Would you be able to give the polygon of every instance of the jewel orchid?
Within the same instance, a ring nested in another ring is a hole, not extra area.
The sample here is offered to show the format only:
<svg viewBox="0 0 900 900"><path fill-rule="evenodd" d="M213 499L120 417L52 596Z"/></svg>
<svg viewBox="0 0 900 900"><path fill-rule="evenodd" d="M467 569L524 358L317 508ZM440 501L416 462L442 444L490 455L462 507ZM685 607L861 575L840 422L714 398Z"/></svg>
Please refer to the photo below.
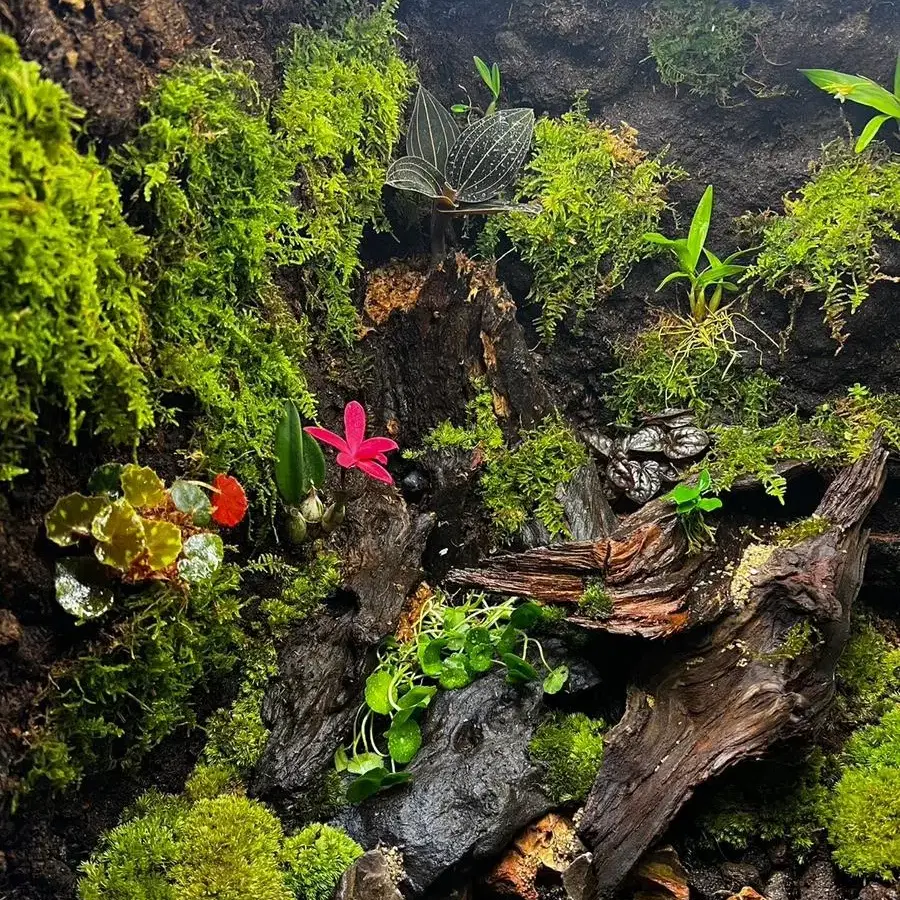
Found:
<svg viewBox="0 0 900 900"><path fill-rule="evenodd" d="M327 429L311 426L303 430L317 440L338 450L336 461L339 466L346 469L356 468L373 479L389 484L393 484L393 478L383 465L387 462L387 453L398 448L397 443L390 438L380 437L365 438L366 424L366 414L362 405L356 401L352 401L346 405L344 412L345 436L343 437Z"/></svg>

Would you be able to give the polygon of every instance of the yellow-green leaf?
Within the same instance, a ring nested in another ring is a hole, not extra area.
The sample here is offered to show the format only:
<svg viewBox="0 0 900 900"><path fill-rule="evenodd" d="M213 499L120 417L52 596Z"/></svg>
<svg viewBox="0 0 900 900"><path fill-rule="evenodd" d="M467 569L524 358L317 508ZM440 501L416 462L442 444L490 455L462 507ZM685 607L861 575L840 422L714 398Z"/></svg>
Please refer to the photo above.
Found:
<svg viewBox="0 0 900 900"><path fill-rule="evenodd" d="M151 508L166 505L167 496L164 483L153 470L148 467L141 467L134 464L130 464L125 466L122 472L121 479L125 499L135 508Z"/></svg>
<svg viewBox="0 0 900 900"><path fill-rule="evenodd" d="M181 552L183 545L181 531L175 524L163 521L143 519L146 547L148 554L148 563L153 570L160 570L166 568L176 561Z"/></svg>
<svg viewBox="0 0 900 900"><path fill-rule="evenodd" d="M126 571L146 548L145 534L142 520L128 500L122 499L114 502L96 516L92 525L92 533L98 542L95 548L95 554L102 563Z"/></svg>
<svg viewBox="0 0 900 900"><path fill-rule="evenodd" d="M60 498L44 519L48 538L61 546L67 546L75 543L78 537L90 535L93 520L109 503L106 497L85 496L79 493L74 493Z"/></svg>

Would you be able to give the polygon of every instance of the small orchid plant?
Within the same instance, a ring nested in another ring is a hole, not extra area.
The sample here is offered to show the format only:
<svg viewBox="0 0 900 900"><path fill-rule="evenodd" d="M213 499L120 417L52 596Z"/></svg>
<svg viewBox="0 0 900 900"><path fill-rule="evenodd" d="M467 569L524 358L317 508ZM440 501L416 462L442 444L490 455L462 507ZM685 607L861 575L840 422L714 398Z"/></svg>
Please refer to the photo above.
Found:
<svg viewBox="0 0 900 900"><path fill-rule="evenodd" d="M344 411L344 435L318 426L303 427L295 405L289 400L276 435L276 483L288 509L290 538L296 544L306 539L310 525L318 527L327 534L333 532L343 523L346 513L346 473L355 468L375 480L387 484L393 484L393 478L385 467L388 453L398 449L397 443L388 437L365 438L367 419L364 407L355 400L347 404ZM327 509L318 495L325 478L325 459L317 441L337 450L336 462L341 469L340 486Z"/></svg>

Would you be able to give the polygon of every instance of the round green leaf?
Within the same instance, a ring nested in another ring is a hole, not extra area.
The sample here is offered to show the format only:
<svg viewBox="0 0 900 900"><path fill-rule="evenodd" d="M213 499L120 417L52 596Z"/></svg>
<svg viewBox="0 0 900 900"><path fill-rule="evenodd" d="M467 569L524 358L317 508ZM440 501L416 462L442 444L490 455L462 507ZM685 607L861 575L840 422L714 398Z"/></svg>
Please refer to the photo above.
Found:
<svg viewBox="0 0 900 900"><path fill-rule="evenodd" d="M390 692L393 679L389 672L381 670L372 673L367 679L365 689L365 700L370 709L377 713L384 715L390 715L392 708L390 701Z"/></svg>
<svg viewBox="0 0 900 900"><path fill-rule="evenodd" d="M164 483L152 469L131 464L127 464L123 469L121 475L121 482L125 498L135 508L152 508L166 505L167 495Z"/></svg>
<svg viewBox="0 0 900 900"><path fill-rule="evenodd" d="M465 619L466 614L463 609L456 607L447 607L443 612L443 619L444 627L448 630L454 630L460 627Z"/></svg>
<svg viewBox="0 0 900 900"><path fill-rule="evenodd" d="M164 569L176 561L181 552L183 547L181 530L174 524L164 521L142 519L148 556L147 562L152 569L156 571Z"/></svg>
<svg viewBox="0 0 900 900"><path fill-rule="evenodd" d="M121 477L124 467L121 463L107 463L96 468L88 480L88 489L93 494L106 494L113 497L121 496L122 491Z"/></svg>
<svg viewBox="0 0 900 900"><path fill-rule="evenodd" d="M211 501L206 491L197 484L180 480L174 483L169 491L177 510L191 516L195 525L204 526L210 522L212 507Z"/></svg>
<svg viewBox="0 0 900 900"><path fill-rule="evenodd" d="M507 680L511 683L522 683L534 680L538 678L538 672L526 661L514 654L508 653L502 654L502 661L508 667Z"/></svg>
<svg viewBox="0 0 900 900"><path fill-rule="evenodd" d="M106 496L86 496L79 493L73 493L59 499L51 510L45 517L45 524L48 538L61 546L68 546L76 542L79 537L90 535L94 518L110 504Z"/></svg>
<svg viewBox="0 0 900 900"><path fill-rule="evenodd" d="M434 678L439 677L442 669L442 652L446 647L448 642L446 638L440 638L433 640L420 643L418 647L418 654L420 666L424 674Z"/></svg>
<svg viewBox="0 0 900 900"><path fill-rule="evenodd" d="M437 692L435 687L415 686L397 699L397 704L400 709L413 709L426 707Z"/></svg>
<svg viewBox="0 0 900 900"><path fill-rule="evenodd" d="M220 536L209 533L199 533L191 536L184 541L182 557L178 561L178 568L179 576L184 580L191 583L197 583L209 579L218 569L224 560L224 545Z"/></svg>
<svg viewBox="0 0 900 900"><path fill-rule="evenodd" d="M545 693L551 695L556 694L563 688L567 681L569 676L569 668L565 665L560 665L549 672L544 680L543 689Z"/></svg>
<svg viewBox="0 0 900 900"><path fill-rule="evenodd" d="M422 735L418 724L413 720L408 720L400 724L395 724L387 731L388 749L391 757L397 764L407 764L412 760L422 745Z"/></svg>
<svg viewBox="0 0 900 900"><path fill-rule="evenodd" d="M454 654L444 661L440 671L439 679L441 687L449 690L461 688L466 686L472 681L472 677L465 664L465 657L461 654Z"/></svg>
<svg viewBox="0 0 900 900"><path fill-rule="evenodd" d="M336 772L342 772L347 771L349 763L349 758L346 749L342 746L335 752L334 759L334 764Z"/></svg>
<svg viewBox="0 0 900 900"><path fill-rule="evenodd" d="M362 775L383 767L384 760L382 756L376 753L370 752L356 755L349 759L346 770L352 774Z"/></svg>
<svg viewBox="0 0 900 900"><path fill-rule="evenodd" d="M526 630L532 627L544 617L543 608L536 603L530 601L517 607L513 612L508 623L515 628Z"/></svg>
<svg viewBox="0 0 900 900"><path fill-rule="evenodd" d="M475 627L467 633L465 643L465 652L469 666L474 672L481 673L487 672L493 665L494 648L490 631L483 627Z"/></svg>
<svg viewBox="0 0 900 900"><path fill-rule="evenodd" d="M107 506L94 518L91 530L98 543L95 548L95 554L100 562L124 571L128 570L132 564L146 549L145 533L142 519L127 499L120 499Z"/></svg>

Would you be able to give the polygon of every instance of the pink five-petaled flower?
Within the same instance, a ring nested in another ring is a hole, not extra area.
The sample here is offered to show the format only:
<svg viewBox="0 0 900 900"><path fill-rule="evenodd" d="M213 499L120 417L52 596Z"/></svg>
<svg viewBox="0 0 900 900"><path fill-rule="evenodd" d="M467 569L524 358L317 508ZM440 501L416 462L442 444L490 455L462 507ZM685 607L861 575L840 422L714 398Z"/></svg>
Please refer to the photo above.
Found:
<svg viewBox="0 0 900 900"><path fill-rule="evenodd" d="M313 427L305 427L305 431L317 440L339 450L336 460L337 464L345 469L357 468L372 478L389 484L393 484L393 478L383 466L387 461L386 453L398 449L396 442L386 437L376 437L365 439L366 421L366 414L362 405L354 400L346 405L344 412L345 438L325 428Z"/></svg>

